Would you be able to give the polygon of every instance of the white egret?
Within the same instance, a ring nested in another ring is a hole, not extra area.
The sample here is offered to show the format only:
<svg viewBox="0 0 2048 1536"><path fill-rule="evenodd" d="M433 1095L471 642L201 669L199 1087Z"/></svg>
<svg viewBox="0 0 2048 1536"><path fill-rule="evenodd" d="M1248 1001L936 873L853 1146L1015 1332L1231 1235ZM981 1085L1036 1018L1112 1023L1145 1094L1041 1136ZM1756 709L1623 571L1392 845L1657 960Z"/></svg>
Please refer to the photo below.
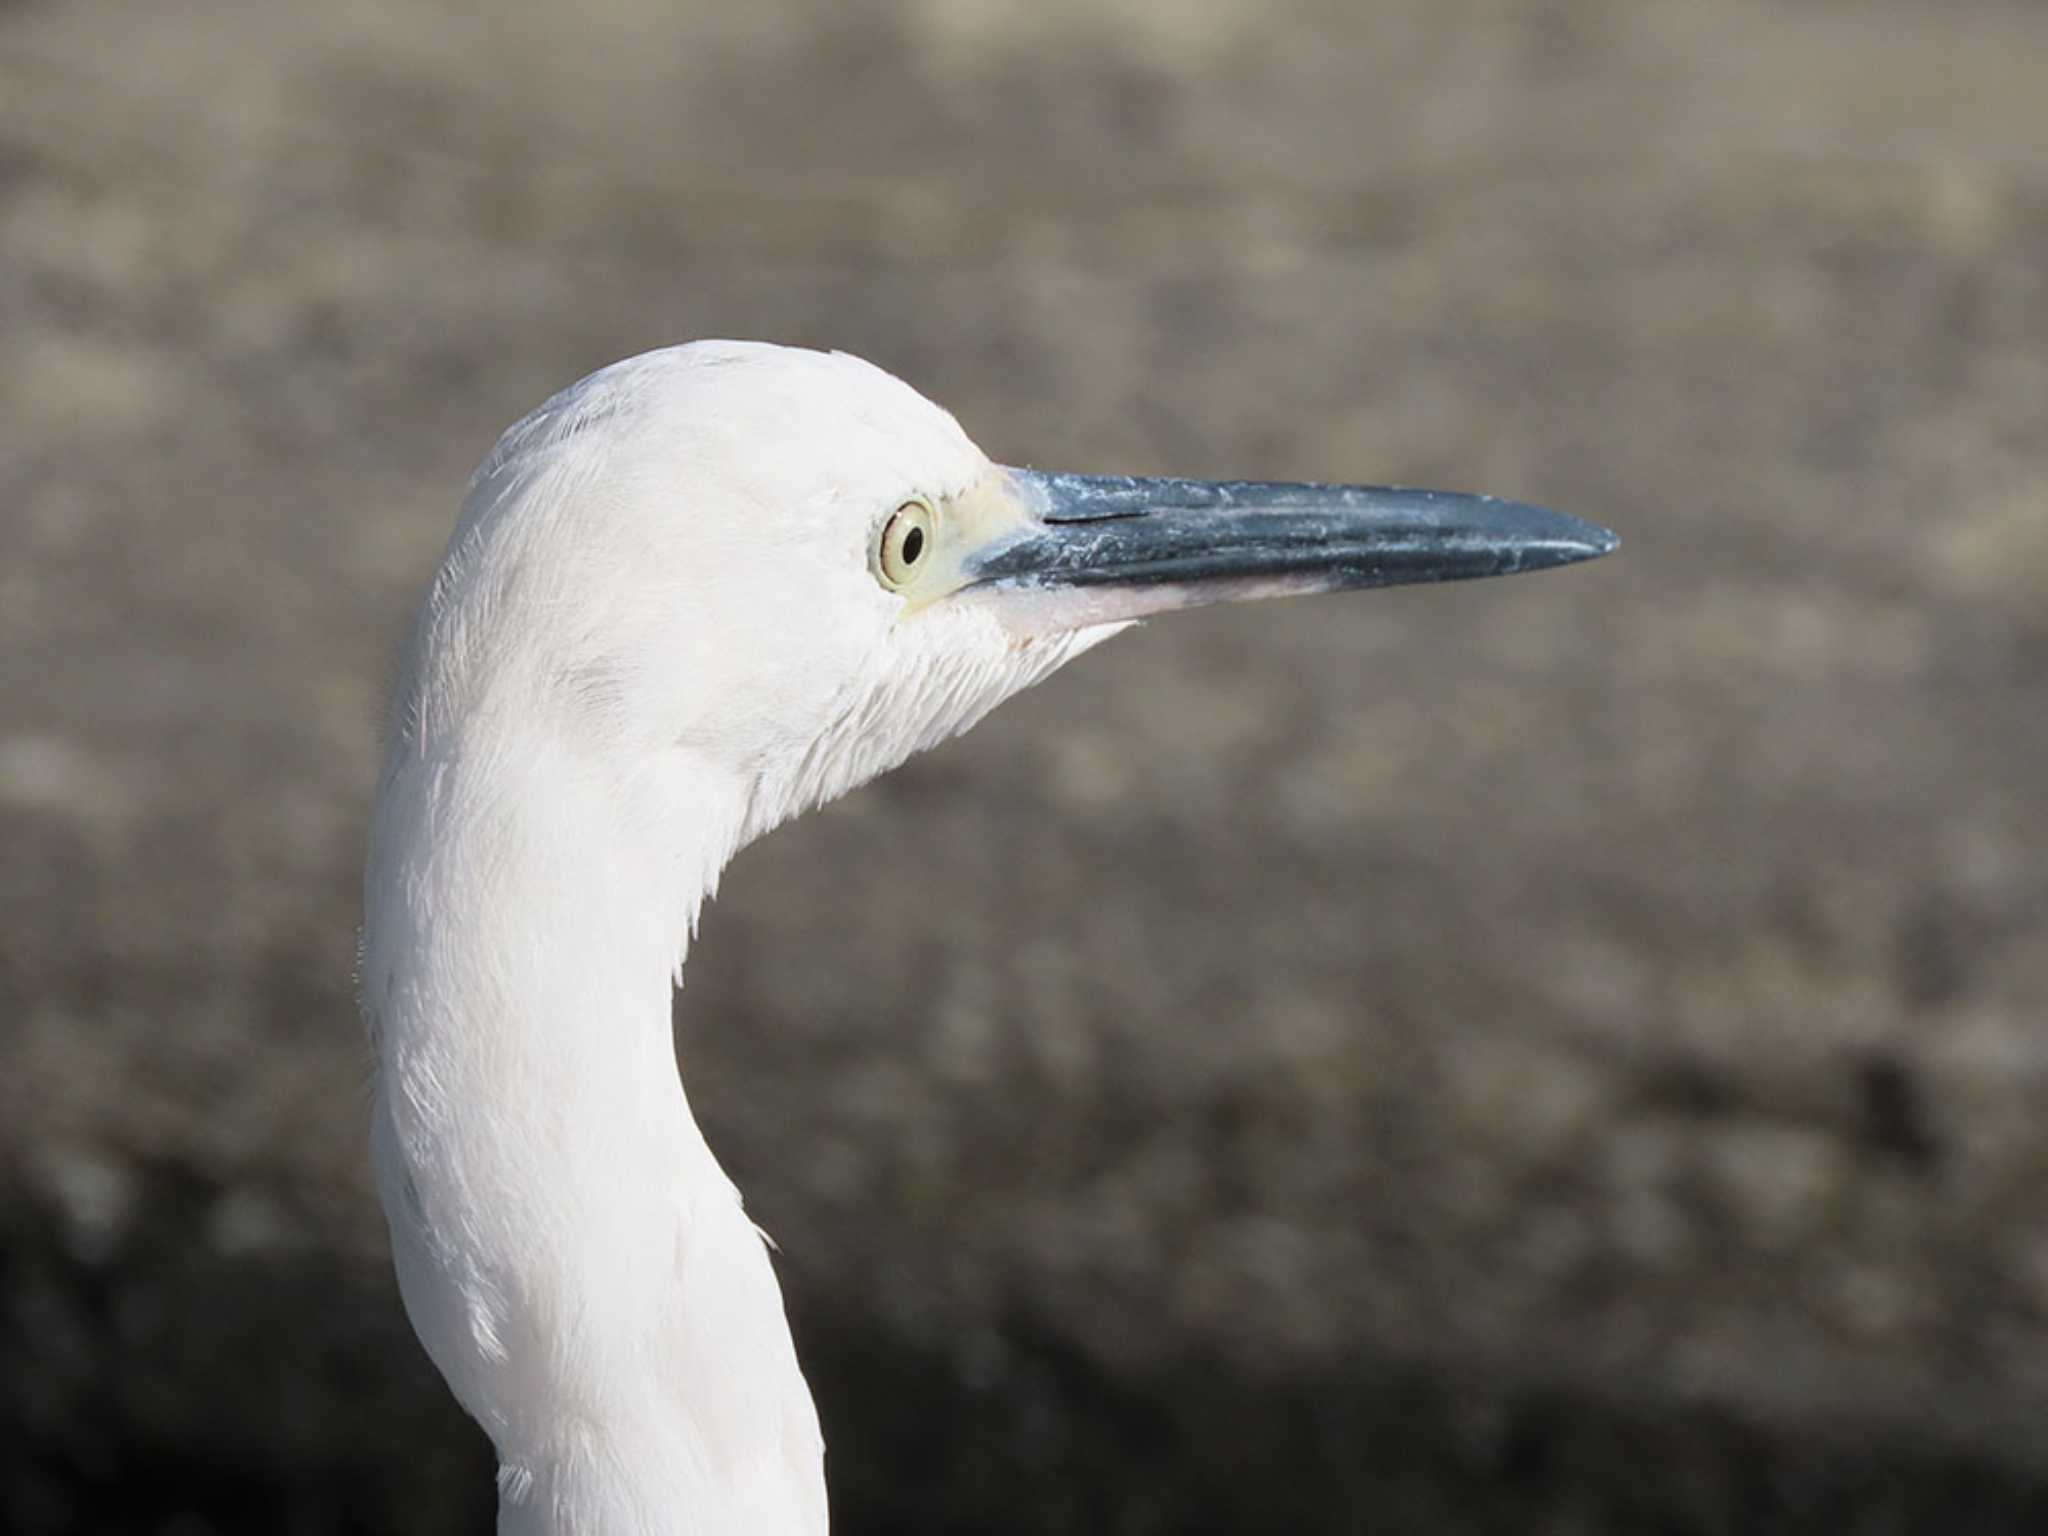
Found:
<svg viewBox="0 0 2048 1536"><path fill-rule="evenodd" d="M883 371L847 355L706 341L623 361L570 387L510 429L484 461L403 654L369 847L360 988L376 1057L372 1149L406 1311L429 1354L498 1451L501 1533L781 1536L827 1528L822 1440L763 1241L693 1121L672 1052L671 992L700 908L739 846L945 739L1143 614L1209 601L1501 574L1589 559L1614 545L1605 529L1518 503L1426 491L1073 476L1004 468L986 460L950 415Z"/></svg>

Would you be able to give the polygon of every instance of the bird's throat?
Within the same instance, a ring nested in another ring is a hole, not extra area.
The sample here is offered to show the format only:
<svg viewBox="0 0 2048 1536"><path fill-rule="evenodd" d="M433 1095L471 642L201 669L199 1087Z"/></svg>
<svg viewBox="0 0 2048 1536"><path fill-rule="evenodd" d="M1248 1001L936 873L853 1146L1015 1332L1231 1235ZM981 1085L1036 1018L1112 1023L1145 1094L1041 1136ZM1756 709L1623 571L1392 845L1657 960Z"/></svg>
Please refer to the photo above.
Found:
<svg viewBox="0 0 2048 1536"><path fill-rule="evenodd" d="M460 1399L492 1437L501 1458L501 1531L823 1530L822 1448L763 1243L696 1126L676 1071L670 1022L671 986L689 921L730 851L736 810L724 785L615 770L538 744L516 754L467 752L459 741L428 757L399 744L379 791L367 890L362 992L378 1057L372 1142L402 1290L416 1332Z"/></svg>

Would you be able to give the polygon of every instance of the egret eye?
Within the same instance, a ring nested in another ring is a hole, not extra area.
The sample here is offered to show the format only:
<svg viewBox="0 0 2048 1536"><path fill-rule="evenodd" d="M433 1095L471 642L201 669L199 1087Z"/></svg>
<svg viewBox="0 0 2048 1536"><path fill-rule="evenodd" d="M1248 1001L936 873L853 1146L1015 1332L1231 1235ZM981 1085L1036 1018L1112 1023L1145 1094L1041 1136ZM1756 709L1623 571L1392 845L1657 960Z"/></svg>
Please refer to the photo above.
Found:
<svg viewBox="0 0 2048 1536"><path fill-rule="evenodd" d="M882 584L891 590L900 590L914 580L929 560L933 541L934 515L930 507L920 501L909 501L899 507L882 529L877 552L877 571Z"/></svg>

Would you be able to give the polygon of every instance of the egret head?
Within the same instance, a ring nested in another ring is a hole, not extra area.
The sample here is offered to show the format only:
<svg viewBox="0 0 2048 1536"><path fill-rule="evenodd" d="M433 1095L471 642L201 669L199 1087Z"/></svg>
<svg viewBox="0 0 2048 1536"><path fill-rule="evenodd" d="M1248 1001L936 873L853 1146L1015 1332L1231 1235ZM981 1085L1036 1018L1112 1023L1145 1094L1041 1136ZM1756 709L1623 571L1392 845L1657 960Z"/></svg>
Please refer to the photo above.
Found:
<svg viewBox="0 0 2048 1536"><path fill-rule="evenodd" d="M1585 559L1612 547L1605 530L1518 504L1411 490L1059 476L991 464L949 415L882 371L844 355L705 342L626 361L572 386L508 431L477 472L454 536L407 647L371 837L361 969L364 1007L378 1055L372 1136L401 1288L420 1338L500 1450L501 1532L664 1529L823 1531L822 1449L764 1248L674 1085L669 986L702 901L738 844L964 728L1009 696L1144 614L1208 601L1498 574Z"/></svg>
<svg viewBox="0 0 2048 1536"><path fill-rule="evenodd" d="M1605 529L1535 508L1486 498L1407 490L1054 475L992 464L946 412L885 372L850 356L747 343L701 342L626 360L576 383L510 429L481 466L411 649L396 727L403 740L502 709L619 759L685 758L734 782L746 807L742 841L968 727L997 704L1146 613L1217 600L1500 574L1587 559L1613 547Z"/></svg>

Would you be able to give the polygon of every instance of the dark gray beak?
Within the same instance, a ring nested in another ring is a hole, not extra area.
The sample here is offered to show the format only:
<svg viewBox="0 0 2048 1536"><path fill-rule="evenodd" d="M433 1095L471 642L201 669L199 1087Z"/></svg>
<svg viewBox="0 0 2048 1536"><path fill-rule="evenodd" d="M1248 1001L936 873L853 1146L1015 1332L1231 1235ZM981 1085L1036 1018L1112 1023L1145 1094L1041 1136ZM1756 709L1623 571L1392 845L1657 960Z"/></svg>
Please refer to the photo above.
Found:
<svg viewBox="0 0 2048 1536"><path fill-rule="evenodd" d="M1040 592L1092 590L1103 617L1133 617L1147 611L1219 600L1509 575L1594 559L1617 548L1617 536L1601 526L1538 507L1479 495L1389 487L1094 476L1009 469L1014 495L1029 515L1022 527L973 554L962 573L975 586Z"/></svg>

